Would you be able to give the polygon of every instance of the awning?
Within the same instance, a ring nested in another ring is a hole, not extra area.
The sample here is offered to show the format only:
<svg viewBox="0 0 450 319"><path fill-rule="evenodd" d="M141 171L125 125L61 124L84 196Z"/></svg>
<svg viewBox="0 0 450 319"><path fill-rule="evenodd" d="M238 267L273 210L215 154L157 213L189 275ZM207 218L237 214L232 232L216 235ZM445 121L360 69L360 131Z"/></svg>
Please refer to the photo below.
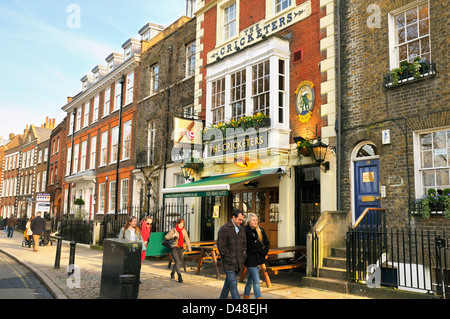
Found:
<svg viewBox="0 0 450 319"><path fill-rule="evenodd" d="M269 169L228 174L209 177L192 183L179 185L171 188L162 189L163 197L168 198L195 197L218 196L226 196L231 187L231 185L256 179L267 174L274 174L278 172L278 168L273 168Z"/></svg>

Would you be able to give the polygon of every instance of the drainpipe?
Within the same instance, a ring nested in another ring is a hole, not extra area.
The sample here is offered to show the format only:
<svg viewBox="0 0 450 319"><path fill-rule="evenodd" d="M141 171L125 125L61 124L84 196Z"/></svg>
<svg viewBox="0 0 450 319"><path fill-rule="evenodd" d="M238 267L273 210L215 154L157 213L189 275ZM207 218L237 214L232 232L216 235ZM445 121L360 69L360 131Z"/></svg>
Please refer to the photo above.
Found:
<svg viewBox="0 0 450 319"><path fill-rule="evenodd" d="M341 93L341 1L337 0L337 118L335 128L337 132L337 172L336 176L337 180L337 210L341 211L342 207L341 190L342 161L342 139L341 135L342 129L341 106L342 100Z"/></svg>
<svg viewBox="0 0 450 319"><path fill-rule="evenodd" d="M121 96L120 100L119 117L119 129L118 133L117 158L116 175L115 196L115 220L119 219L118 218L118 204L119 178L120 156L121 144L122 122L122 113L124 94L124 76L121 77L118 82L120 83L121 87Z"/></svg>
<svg viewBox="0 0 450 319"><path fill-rule="evenodd" d="M77 114L76 108L74 108L73 113L73 125L72 130L71 149L71 156L70 167L69 178L72 174L73 165L74 147L74 136L75 132L76 116L76 112ZM67 215L71 214L70 213L70 205L71 199L70 201L71 191L71 183L69 180L68 187L67 207Z"/></svg>

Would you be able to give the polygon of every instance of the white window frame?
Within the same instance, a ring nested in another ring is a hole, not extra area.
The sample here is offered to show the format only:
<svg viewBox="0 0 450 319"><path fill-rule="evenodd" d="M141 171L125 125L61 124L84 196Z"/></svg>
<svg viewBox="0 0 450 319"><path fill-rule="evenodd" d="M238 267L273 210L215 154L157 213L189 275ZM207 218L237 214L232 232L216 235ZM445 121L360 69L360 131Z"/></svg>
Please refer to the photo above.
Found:
<svg viewBox="0 0 450 319"><path fill-rule="evenodd" d="M97 122L98 121L99 109L99 102L100 96L98 95L96 95L94 99L93 115L92 122L93 123Z"/></svg>
<svg viewBox="0 0 450 319"><path fill-rule="evenodd" d="M72 151L72 147L71 146L67 148L67 154L66 159L67 157L66 164L66 176L70 175L71 159L72 154L71 149Z"/></svg>
<svg viewBox="0 0 450 319"><path fill-rule="evenodd" d="M108 87L105 91L104 95L104 99L103 112L102 117L109 115L111 104L111 87Z"/></svg>
<svg viewBox="0 0 450 319"><path fill-rule="evenodd" d="M422 167L422 156L421 143L420 136L426 134L432 134L438 132L444 131L450 134L450 126L437 128L417 131L413 133L414 152L415 184L415 191L416 199L427 195L425 189L433 188L436 189L439 187L436 184L437 180L435 174L434 181L434 185L424 185L422 172L428 171L432 171L443 170L447 169L449 175L450 173L450 142L448 134L447 137L446 143L447 157L447 166L434 167L434 160L433 161L433 166L426 168ZM431 149L424 151L429 152L431 150L432 160L436 154L436 151L442 152L443 149L435 150L432 142ZM449 185L440 185L442 189L446 188L450 188L450 175L449 178Z"/></svg>
<svg viewBox="0 0 450 319"><path fill-rule="evenodd" d="M81 153L80 170L78 171L82 172L86 170L87 151L87 140L86 140L81 143Z"/></svg>
<svg viewBox="0 0 450 319"><path fill-rule="evenodd" d="M78 143L74 145L74 156L72 172L74 174L78 172L78 166L79 154L79 150L80 144Z"/></svg>
<svg viewBox="0 0 450 319"><path fill-rule="evenodd" d="M85 103L84 108L84 113L83 128L88 126L89 122L90 110L91 102L89 99L89 101Z"/></svg>
<svg viewBox="0 0 450 319"><path fill-rule="evenodd" d="M122 150L121 154L122 156L122 160L125 160L130 159L131 153L131 149L132 129L132 121L130 120L123 124L123 133Z"/></svg>
<svg viewBox="0 0 450 319"><path fill-rule="evenodd" d="M231 3L224 8L223 9L223 41L227 41L234 38L237 34L237 18L238 20L237 11L237 3L235 2Z"/></svg>
<svg viewBox="0 0 450 319"><path fill-rule="evenodd" d="M111 128L111 141L110 146L111 144L110 153L110 164L113 164L117 162L118 150L118 146L119 142L118 141L119 131L119 127L118 126Z"/></svg>
<svg viewBox="0 0 450 319"><path fill-rule="evenodd" d="M112 113L119 110L122 96L121 87L121 85L118 80L115 84L114 97L114 101L113 110L110 112Z"/></svg>
<svg viewBox="0 0 450 319"><path fill-rule="evenodd" d="M109 186L109 212L110 214L114 214L115 212L115 187L117 187L117 184L115 180L114 181L110 181ZM114 184L114 188L113 186Z"/></svg>
<svg viewBox="0 0 450 319"><path fill-rule="evenodd" d="M159 67L160 69L158 62L150 67L150 94L154 94L158 92L159 88L159 78L160 72Z"/></svg>
<svg viewBox="0 0 450 319"><path fill-rule="evenodd" d="M108 145L108 131L104 131L101 135L101 145L100 162L99 167L104 166L107 164Z"/></svg>
<svg viewBox="0 0 450 319"><path fill-rule="evenodd" d="M195 75L196 47L196 43L195 41L190 43L186 46L186 78L190 77Z"/></svg>
<svg viewBox="0 0 450 319"><path fill-rule="evenodd" d="M89 167L90 169L94 169L96 168L95 163L96 165L96 154L97 140L97 136L93 136L91 139L90 148L90 163Z"/></svg>
<svg viewBox="0 0 450 319"><path fill-rule="evenodd" d="M120 199L119 203L120 211L121 213L126 214L127 214L127 207L129 199L129 179L123 179L121 180ZM125 204L125 208L124 210L124 206Z"/></svg>
<svg viewBox="0 0 450 319"><path fill-rule="evenodd" d="M126 91L125 89L126 95L126 100L125 105L130 104L133 102L134 82L134 71L127 75L126 84Z"/></svg>
<svg viewBox="0 0 450 319"><path fill-rule="evenodd" d="M97 214L104 214L105 210L105 197L106 183L100 183L99 186L98 195L98 199Z"/></svg>
<svg viewBox="0 0 450 319"><path fill-rule="evenodd" d="M417 8L424 4L428 4L428 24L429 32L427 36L420 36L418 30L418 37L413 40L408 41L406 38L407 36L405 31L405 42L401 44L410 43L416 41L416 39L422 39L428 37L429 39L429 47L430 51L429 53L431 62L432 58L432 51L431 34L430 11L430 5L429 0L423 1L424 0L419 0L402 7L398 9L394 10L388 14L389 41L390 65L390 69L398 68L400 64L398 49L399 45L397 44L396 35L396 29L395 16L403 12L405 12L415 7ZM407 51L407 56L409 59L409 54Z"/></svg>

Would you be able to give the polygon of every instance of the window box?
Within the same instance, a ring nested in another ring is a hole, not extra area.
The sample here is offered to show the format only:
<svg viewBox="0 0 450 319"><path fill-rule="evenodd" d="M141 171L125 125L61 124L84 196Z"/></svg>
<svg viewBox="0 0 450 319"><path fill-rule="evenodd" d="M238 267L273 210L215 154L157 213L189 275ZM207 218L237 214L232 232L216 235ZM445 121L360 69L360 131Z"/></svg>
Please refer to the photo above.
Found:
<svg viewBox="0 0 450 319"><path fill-rule="evenodd" d="M400 68L396 68L392 70L384 76L384 84L385 88L390 88L394 87L408 83L417 81L426 78L431 77L436 75L436 64L434 63L423 61L417 58L412 64L407 62L402 62Z"/></svg>
<svg viewBox="0 0 450 319"><path fill-rule="evenodd" d="M414 202L410 203L410 213L413 215L421 215L424 219L428 219L433 215L442 215L446 218L450 218L450 189L444 189L443 194L436 194L436 191L433 189L429 189L428 195L415 200Z"/></svg>

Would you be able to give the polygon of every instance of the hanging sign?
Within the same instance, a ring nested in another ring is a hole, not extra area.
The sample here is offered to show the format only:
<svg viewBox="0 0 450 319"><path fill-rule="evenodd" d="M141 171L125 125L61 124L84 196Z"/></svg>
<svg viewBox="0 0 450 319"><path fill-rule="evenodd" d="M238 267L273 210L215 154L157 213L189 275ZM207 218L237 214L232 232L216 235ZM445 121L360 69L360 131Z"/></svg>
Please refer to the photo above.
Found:
<svg viewBox="0 0 450 319"><path fill-rule="evenodd" d="M299 121L305 123L309 121L311 117L315 102L315 98L314 85L311 81L304 81L299 84L296 91L295 90L296 98L295 103Z"/></svg>

